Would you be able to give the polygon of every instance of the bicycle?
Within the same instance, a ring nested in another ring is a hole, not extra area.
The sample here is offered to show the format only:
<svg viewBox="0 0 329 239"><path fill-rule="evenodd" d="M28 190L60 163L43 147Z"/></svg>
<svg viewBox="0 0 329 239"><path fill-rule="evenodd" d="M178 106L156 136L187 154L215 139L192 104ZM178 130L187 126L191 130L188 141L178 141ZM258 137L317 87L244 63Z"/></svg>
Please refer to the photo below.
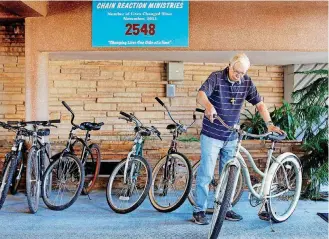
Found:
<svg viewBox="0 0 329 239"><path fill-rule="evenodd" d="M173 119L169 110L165 104L157 97L155 99L165 108L170 118L175 124L170 124L165 128L169 130L173 137L172 141L167 153L156 165L153 170L151 188L149 192L149 196L152 206L157 210L161 212L170 212L175 210L183 204L187 197L191 189L192 179L192 167L190 162L186 156L177 150L177 140L178 136L187 131L196 121L196 117L193 113L193 121L190 125L186 125L179 123Z"/></svg>
<svg viewBox="0 0 329 239"><path fill-rule="evenodd" d="M51 152L50 151L50 143L45 142L45 137L50 135L50 129L46 128L38 129L38 126L49 127L58 127L52 124L55 123L60 123L60 120L52 120L48 121L38 121L20 122L20 124L25 125L32 125L30 137L32 137L32 145L29 150L26 167L26 193L27 197L28 205L30 212L34 214L38 211L39 203L41 192L42 179L46 168L49 165Z"/></svg>
<svg viewBox="0 0 329 239"><path fill-rule="evenodd" d="M276 142L285 139L287 135L280 135L276 133L270 132L258 135L252 134L244 131L240 129L239 125L229 126L217 115L214 115L214 119L216 119L226 128L238 134L238 141L235 156L225 164L220 182L216 188L214 204L215 205L208 237L212 239L217 238L221 230L226 213L232 203L234 192L238 179L238 173L241 169L250 191L249 198L250 204L255 207L262 203L259 214L264 206L269 215L269 220L272 226L272 220L276 223L284 222L292 215L297 205L301 193L302 177L302 169L300 160L297 156L289 152L284 153L275 158L273 154ZM248 167L240 153L242 137L247 136L254 138L270 139L272 143L268 152L268 156L266 166L264 172L260 171L255 164L252 157L247 157L256 172L263 178L261 183L252 186ZM285 208L283 204L290 200L292 201ZM204 113L205 110L197 109L195 110ZM278 204L276 201L278 198Z"/></svg>
<svg viewBox="0 0 329 239"><path fill-rule="evenodd" d="M33 133L23 127L25 126L21 125L13 126L14 125L3 123L5 122L0 122L0 127L16 132L15 138L10 152L5 155L5 160L3 164L2 173L0 180L0 210L4 203L8 193L10 187L14 187L18 186L17 179L18 175L19 177L18 181L20 181L23 169L20 166L20 170L17 173L17 175L15 178L16 173L17 165L25 160L26 152L26 146L24 138L29 136ZM14 183L11 182L15 179Z"/></svg>
<svg viewBox="0 0 329 239"><path fill-rule="evenodd" d="M151 185L152 178L150 165L145 159L142 154L145 137L151 136L153 134L157 136L161 140L161 134L154 126L146 127L132 114L128 114L121 111L120 113L123 117L118 118L135 123L134 132L135 132L134 143L130 152L128 153L127 158L123 159L114 169L107 183L106 195L108 204L112 210L118 213L123 214L131 212L137 208L145 200Z"/></svg>
<svg viewBox="0 0 329 239"><path fill-rule="evenodd" d="M63 210L71 206L77 199L83 190L85 194L89 194L95 184L97 178L99 173L101 160L99 146L96 144L86 144L90 139L90 131L95 130L100 130L104 123L83 122L79 126L74 123L75 114L65 101L61 102L71 114L71 128L65 149L51 158L52 162L46 170L43 182L42 193L44 201L48 208L55 210ZM78 129L86 131L85 139L80 138L72 132ZM75 146L78 145L78 149L82 145L80 160L76 155L76 151Z"/></svg>

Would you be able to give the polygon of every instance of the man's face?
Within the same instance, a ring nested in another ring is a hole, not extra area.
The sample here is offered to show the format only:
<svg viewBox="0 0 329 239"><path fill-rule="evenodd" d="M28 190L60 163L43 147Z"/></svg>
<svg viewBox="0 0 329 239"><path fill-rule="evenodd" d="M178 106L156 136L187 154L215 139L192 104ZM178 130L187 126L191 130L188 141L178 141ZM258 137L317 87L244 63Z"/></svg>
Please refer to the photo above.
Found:
<svg viewBox="0 0 329 239"><path fill-rule="evenodd" d="M249 68L240 62L238 62L229 67L229 75L230 79L234 81L238 81L247 73L248 69Z"/></svg>

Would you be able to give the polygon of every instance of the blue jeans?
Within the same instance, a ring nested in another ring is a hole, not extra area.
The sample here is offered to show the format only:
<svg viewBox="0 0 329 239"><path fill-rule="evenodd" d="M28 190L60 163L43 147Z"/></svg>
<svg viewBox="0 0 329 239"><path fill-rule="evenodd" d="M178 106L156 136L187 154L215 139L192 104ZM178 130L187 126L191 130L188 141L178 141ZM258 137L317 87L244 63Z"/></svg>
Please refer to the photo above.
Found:
<svg viewBox="0 0 329 239"><path fill-rule="evenodd" d="M214 175L214 172L218 155L220 156L219 174L227 161L233 158L236 150L237 140L227 141L223 141L211 138L202 134L200 139L201 143L201 158L200 165L197 172L196 185L196 205L193 212L206 211L207 207L207 200L209 189L209 185Z"/></svg>

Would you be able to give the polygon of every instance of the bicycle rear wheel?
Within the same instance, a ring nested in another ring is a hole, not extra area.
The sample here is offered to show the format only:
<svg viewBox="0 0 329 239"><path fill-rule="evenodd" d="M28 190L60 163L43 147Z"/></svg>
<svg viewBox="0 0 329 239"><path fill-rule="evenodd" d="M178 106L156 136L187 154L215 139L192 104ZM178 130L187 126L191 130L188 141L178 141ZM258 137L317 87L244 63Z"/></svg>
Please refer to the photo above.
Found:
<svg viewBox="0 0 329 239"><path fill-rule="evenodd" d="M302 176L301 167L299 161L294 157L288 156L282 160L280 165L276 168L272 180L270 188L270 197L268 201L267 209L270 214L273 221L277 223L283 222L287 220L293 213L297 205L300 196L302 184Z"/></svg>
<svg viewBox="0 0 329 239"><path fill-rule="evenodd" d="M188 159L183 154L177 153L173 153L163 158L163 159L158 162L153 171L152 178L152 183L151 188L149 192L149 196L152 206L157 210L161 212L170 212L175 210L183 204L186 199L191 188L192 180L192 168L190 163ZM165 171L166 163L167 161L167 176L165 176Z"/></svg>
<svg viewBox="0 0 329 239"><path fill-rule="evenodd" d="M18 155L16 170L14 171L13 180L13 181L10 187L10 191L12 195L15 195L17 193L19 185L20 185L21 179L24 172L24 166L23 153L21 152L19 152L19 157Z"/></svg>
<svg viewBox="0 0 329 239"><path fill-rule="evenodd" d="M97 178L99 174L101 162L101 154L99 146L96 144L91 144L89 147L91 154L87 151L85 155L85 166L84 164L85 173L84 188L83 186L82 194L86 195L90 193L92 190L96 182Z"/></svg>
<svg viewBox="0 0 329 239"><path fill-rule="evenodd" d="M8 193L12 180L14 172L16 168L17 158L16 159L16 154L12 153L10 153L6 155L6 160L5 160L0 181L0 209L1 209L4 203Z"/></svg>
<svg viewBox="0 0 329 239"><path fill-rule="evenodd" d="M46 171L42 181L42 194L44 202L47 206L49 208L53 210L63 210L69 207L76 201L82 190L84 181L84 170L80 160L75 156L71 154L66 154L61 157L57 159L50 164Z"/></svg>
<svg viewBox="0 0 329 239"><path fill-rule="evenodd" d="M145 159L139 156L131 156L128 163L126 168L126 165L127 159L122 160L115 168L112 173L109 179L107 186L106 195L108 204L113 211L123 214L131 212L140 206L140 205L145 199L147 195L151 185L151 178L152 178L150 165L148 163ZM126 177L126 181L124 181L124 174ZM125 174L125 168L127 173Z"/></svg>
<svg viewBox="0 0 329 239"><path fill-rule="evenodd" d="M231 201L234 191L234 182L237 176L238 170L237 166L231 165L233 166L229 166L228 171L224 173L224 177L222 183L217 187L220 187L218 196L215 200L215 204L214 211L212 218L211 225L208 238L213 239L217 239L220 232L227 212L231 203Z"/></svg>
<svg viewBox="0 0 329 239"><path fill-rule="evenodd" d="M40 177L40 167L39 163L40 163L38 154L38 150L36 147L32 147L29 151L27 162L26 175L26 189L28 205L30 212L34 214L35 213L37 212L39 203L40 193L41 180Z"/></svg>
<svg viewBox="0 0 329 239"><path fill-rule="evenodd" d="M206 213L210 214L213 213L214 209L214 196L216 188L219 182L220 174L219 176L216 172L213 179L210 183L209 186L209 190L207 202L207 206ZM244 187L245 187L245 179L242 173L242 171L240 171L236 189L235 192L232 204L232 206L236 205L240 199L242 195ZM196 199L196 181L197 171L199 167L200 163L200 161L198 161L193 167L193 178L192 185L188 198L193 207L194 206L196 205L195 197Z"/></svg>

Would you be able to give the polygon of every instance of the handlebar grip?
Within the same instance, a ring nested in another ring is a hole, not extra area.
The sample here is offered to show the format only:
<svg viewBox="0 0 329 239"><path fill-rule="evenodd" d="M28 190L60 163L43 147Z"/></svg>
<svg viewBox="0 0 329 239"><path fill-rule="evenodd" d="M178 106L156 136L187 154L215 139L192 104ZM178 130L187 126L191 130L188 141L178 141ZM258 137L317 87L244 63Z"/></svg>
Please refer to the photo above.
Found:
<svg viewBox="0 0 329 239"><path fill-rule="evenodd" d="M157 97L154 98L158 101L158 103L163 106L164 106L164 103Z"/></svg>
<svg viewBox="0 0 329 239"><path fill-rule="evenodd" d="M195 122L196 118L196 115L194 113L193 115L193 119Z"/></svg>
<svg viewBox="0 0 329 239"><path fill-rule="evenodd" d="M65 101L62 101L62 103L67 109L69 111L73 114L73 111L72 110Z"/></svg>
<svg viewBox="0 0 329 239"><path fill-rule="evenodd" d="M206 113L205 112L205 110L204 109L196 108L196 110L195 108L196 112Z"/></svg>
<svg viewBox="0 0 329 239"><path fill-rule="evenodd" d="M49 122L50 124L55 123L61 123L61 120L59 119L55 119L57 120L49 120Z"/></svg>
<svg viewBox="0 0 329 239"><path fill-rule="evenodd" d="M128 114L122 111L120 111L120 114L130 119L131 119L131 116Z"/></svg>

